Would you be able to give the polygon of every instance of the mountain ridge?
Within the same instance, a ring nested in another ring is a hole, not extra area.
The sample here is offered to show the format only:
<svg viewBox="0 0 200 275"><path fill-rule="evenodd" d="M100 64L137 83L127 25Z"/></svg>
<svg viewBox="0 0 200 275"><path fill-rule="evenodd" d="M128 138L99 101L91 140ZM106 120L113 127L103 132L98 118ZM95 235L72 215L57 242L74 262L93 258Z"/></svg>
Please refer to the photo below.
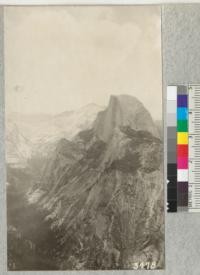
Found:
<svg viewBox="0 0 200 275"><path fill-rule="evenodd" d="M159 137L154 132L154 125L149 129L146 125L147 118L152 119L139 101L134 98L127 107L131 108L134 102L136 108L132 111L125 108L128 99L121 96L120 98L112 97L107 109L99 113L101 120L103 112L103 122L108 118L108 130L112 132L102 137L101 132L97 126L100 121L95 121L92 128L81 131L70 142L62 140L55 151L53 160L47 163L47 173L43 175L40 185L28 194L29 202L33 201L39 207L49 212L45 219L51 223L52 230L63 230L63 235L59 241L62 248L58 257L62 269L131 269L133 262L138 262L142 258L145 262L152 261L157 262L158 267L163 265L163 217L162 151L162 143ZM133 114L140 115L141 119L129 120ZM145 119L145 123L140 127L139 122ZM118 111L123 106L123 110ZM53 172L52 176L49 171Z"/></svg>
<svg viewBox="0 0 200 275"><path fill-rule="evenodd" d="M6 131L7 149L6 153L7 155L7 159L9 159L16 162L20 162L20 153L15 160L11 154L12 148L16 147L14 151L18 151L23 147L27 147L26 151L29 151L29 154L24 154L23 161L28 158L32 155L38 154L38 152L42 153L46 156L46 151L51 148L54 150L56 142L63 138L70 140L80 131L92 127L93 121L95 120L97 113L103 108L95 104L89 104L73 112L69 111L54 116L52 115L41 114L35 115L26 115L18 113L13 113L6 116ZM16 143L15 133L10 131L10 129L16 127L16 132L25 139L19 139L19 144ZM30 143L23 144L23 140L27 139Z"/></svg>
<svg viewBox="0 0 200 275"><path fill-rule="evenodd" d="M145 130L151 133L158 138L159 135L156 127L150 114L141 102L136 98L132 96L128 95L122 95L114 96L116 95L111 95L108 107L97 115L97 118L94 123L94 128L97 134L102 140L107 141L111 138L114 127L125 126L129 126L133 129L138 130Z"/></svg>

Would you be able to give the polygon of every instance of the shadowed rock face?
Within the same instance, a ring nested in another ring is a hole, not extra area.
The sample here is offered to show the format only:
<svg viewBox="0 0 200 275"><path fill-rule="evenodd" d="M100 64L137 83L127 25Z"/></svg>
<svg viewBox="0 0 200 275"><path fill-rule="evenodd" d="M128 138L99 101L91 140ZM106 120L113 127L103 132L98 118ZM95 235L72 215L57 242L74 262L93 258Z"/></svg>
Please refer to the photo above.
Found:
<svg viewBox="0 0 200 275"><path fill-rule="evenodd" d="M54 254L54 260L59 268L64 270L73 269L132 269L135 262L156 262L157 268L162 268L164 264L164 225L163 192L162 143L158 136L157 130L149 113L137 99L129 96L112 96L109 105L105 111L99 114L92 128L79 132L72 141L60 140L55 147L55 151L50 153L42 169L40 180L28 194L28 200L45 213L45 221L49 224L52 231L58 233L56 250Z"/></svg>
<svg viewBox="0 0 200 275"><path fill-rule="evenodd" d="M163 240L164 236L163 219L163 188L162 157L162 143L158 137L156 128L150 115L139 101L129 96L111 97L108 108L99 114L93 128L79 133L71 143L62 141L55 153L55 157L62 151L63 160L66 164L57 175L54 173L53 181L48 190L39 200L38 204L43 208L49 211L49 215L45 218L51 222L52 229L61 229L65 232L60 240L63 250L57 253L61 269L130 269L134 262L149 261L156 261L158 267L163 267ZM48 169L57 172L61 165L60 161L54 161ZM40 189L46 190L49 181L48 177L43 177L43 184ZM68 156L68 152L72 152L71 161Z"/></svg>
<svg viewBox="0 0 200 275"><path fill-rule="evenodd" d="M128 126L136 130L145 130L151 133L155 136L158 136L158 131L149 113L145 108L142 103L135 98L131 96L127 95L122 95L120 96L111 96L109 104L105 111L99 113L96 120L94 124L94 128L99 138L106 142L110 139L113 134L114 128L122 126Z"/></svg>

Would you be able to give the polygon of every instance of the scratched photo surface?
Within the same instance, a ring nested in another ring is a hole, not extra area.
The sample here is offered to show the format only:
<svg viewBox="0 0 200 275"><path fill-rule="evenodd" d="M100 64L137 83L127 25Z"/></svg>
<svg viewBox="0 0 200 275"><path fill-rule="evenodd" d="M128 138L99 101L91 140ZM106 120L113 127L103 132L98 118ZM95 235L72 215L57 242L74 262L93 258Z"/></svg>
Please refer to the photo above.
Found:
<svg viewBox="0 0 200 275"><path fill-rule="evenodd" d="M159 6L47 6L45 7L6 7L4 16L5 88L6 131L7 203L8 270L100 270L131 269L164 269L164 200L163 159L162 104L161 30L161 12Z"/></svg>

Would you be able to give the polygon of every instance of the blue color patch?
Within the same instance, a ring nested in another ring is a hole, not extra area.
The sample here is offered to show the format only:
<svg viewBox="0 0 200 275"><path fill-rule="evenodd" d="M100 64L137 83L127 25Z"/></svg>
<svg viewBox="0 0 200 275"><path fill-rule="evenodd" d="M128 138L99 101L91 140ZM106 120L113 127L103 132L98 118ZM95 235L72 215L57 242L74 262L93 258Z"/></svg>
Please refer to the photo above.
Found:
<svg viewBox="0 0 200 275"><path fill-rule="evenodd" d="M187 120L188 118L188 108L182 107L178 107L177 110L177 119L180 120Z"/></svg>

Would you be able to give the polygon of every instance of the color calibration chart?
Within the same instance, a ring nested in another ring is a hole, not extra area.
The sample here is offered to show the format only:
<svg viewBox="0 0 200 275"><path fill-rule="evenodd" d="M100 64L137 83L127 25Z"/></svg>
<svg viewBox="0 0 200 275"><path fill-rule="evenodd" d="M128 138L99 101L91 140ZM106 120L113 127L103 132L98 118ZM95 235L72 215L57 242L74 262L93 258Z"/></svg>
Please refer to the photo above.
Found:
<svg viewBox="0 0 200 275"><path fill-rule="evenodd" d="M200 212L200 85L192 85L188 85L168 86L167 89L167 120L166 118L167 126L167 212L179 212L183 211L194 212Z"/></svg>

